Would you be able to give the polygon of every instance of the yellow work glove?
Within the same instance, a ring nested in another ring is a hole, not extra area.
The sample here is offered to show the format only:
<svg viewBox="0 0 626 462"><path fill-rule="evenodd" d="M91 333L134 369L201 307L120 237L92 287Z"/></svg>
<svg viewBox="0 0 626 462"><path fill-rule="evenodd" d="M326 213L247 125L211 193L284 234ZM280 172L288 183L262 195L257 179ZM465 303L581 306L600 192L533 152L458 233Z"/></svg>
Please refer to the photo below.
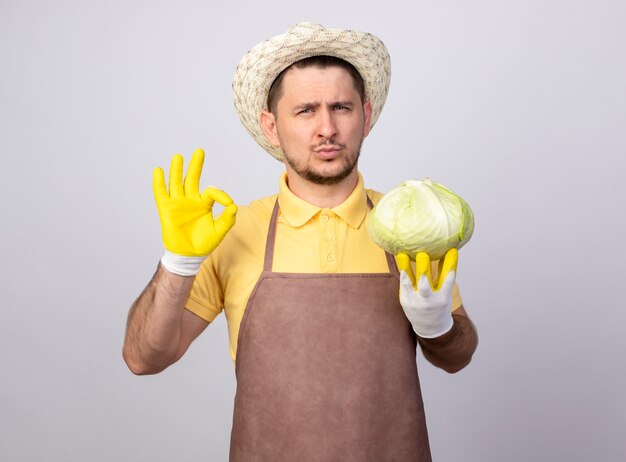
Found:
<svg viewBox="0 0 626 462"><path fill-rule="evenodd" d="M204 161L204 151L198 148L193 155L183 183L183 157L179 153L172 158L169 179L169 194L165 184L164 171L160 168L156 168L153 173L153 189L162 227L162 236L166 251L161 263L168 271L185 276L196 275L203 261L215 249L235 223L237 207L226 193L213 187L208 187L200 194L199 189L199 182ZM219 218L214 220L212 209L215 201L226 207Z"/></svg>
<svg viewBox="0 0 626 462"><path fill-rule="evenodd" d="M458 250L453 248L447 251L442 262L440 260L439 275L437 281L432 281L431 274L431 264L429 256L424 252L419 252L415 258L415 277L413 274L410 257L402 253L397 256L397 261L400 272L400 302L417 335L423 338L435 338L448 332L453 327L452 308L452 296L458 259Z"/></svg>

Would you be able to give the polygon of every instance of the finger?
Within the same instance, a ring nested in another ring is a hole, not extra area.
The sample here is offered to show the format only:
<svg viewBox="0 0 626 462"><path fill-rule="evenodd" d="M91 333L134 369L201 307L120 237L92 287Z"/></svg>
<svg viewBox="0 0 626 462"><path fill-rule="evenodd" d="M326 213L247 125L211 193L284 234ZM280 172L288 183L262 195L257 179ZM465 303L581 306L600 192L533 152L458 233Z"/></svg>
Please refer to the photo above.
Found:
<svg viewBox="0 0 626 462"><path fill-rule="evenodd" d="M203 191L201 196L202 200L208 203L212 203L217 202L225 207L231 205L235 202L223 191L213 187L208 187Z"/></svg>
<svg viewBox="0 0 626 462"><path fill-rule="evenodd" d="M214 225L217 233L223 236L234 226L236 220L236 216L238 208L236 204L232 204L227 206L217 220L215 220Z"/></svg>
<svg viewBox="0 0 626 462"><path fill-rule="evenodd" d="M153 170L153 183L152 181L154 197L158 205L163 199L168 197L167 189L166 187L163 169L159 167Z"/></svg>
<svg viewBox="0 0 626 462"><path fill-rule="evenodd" d="M176 154L171 161L169 176L169 191L170 197L175 198L181 197L184 195L182 179L183 175L183 156L179 154Z"/></svg>
<svg viewBox="0 0 626 462"><path fill-rule="evenodd" d="M417 290L419 294L423 297L429 297L431 296L433 292L430 281L426 275L422 275L419 279L418 284L418 288Z"/></svg>
<svg viewBox="0 0 626 462"><path fill-rule="evenodd" d="M408 273L407 274L404 270L400 270L400 284L401 294L402 292L406 293L410 293L415 292L415 288L414 283L411 279Z"/></svg>
<svg viewBox="0 0 626 462"><path fill-rule="evenodd" d="M409 255L405 253L400 253L396 256L396 260L398 267L399 271L405 272L414 287L415 287L415 277L411 265L411 261Z"/></svg>
<svg viewBox="0 0 626 462"><path fill-rule="evenodd" d="M417 252L415 259L416 263L415 274L416 280L421 279L422 276L425 276L430 283L431 277L431 266L430 259L427 253L423 252Z"/></svg>
<svg viewBox="0 0 626 462"><path fill-rule="evenodd" d="M439 276L436 290L438 290L444 283L447 277L450 272L456 272L458 261L458 251L455 247L447 251L444 257Z"/></svg>
<svg viewBox="0 0 626 462"><path fill-rule="evenodd" d="M445 279L443 281L441 288L436 290L446 293L451 294L455 283L455 271L449 271Z"/></svg>
<svg viewBox="0 0 626 462"><path fill-rule="evenodd" d="M193 154L184 181L184 192L186 197L197 197L199 194L199 183L204 161L205 154L202 149L196 149Z"/></svg>

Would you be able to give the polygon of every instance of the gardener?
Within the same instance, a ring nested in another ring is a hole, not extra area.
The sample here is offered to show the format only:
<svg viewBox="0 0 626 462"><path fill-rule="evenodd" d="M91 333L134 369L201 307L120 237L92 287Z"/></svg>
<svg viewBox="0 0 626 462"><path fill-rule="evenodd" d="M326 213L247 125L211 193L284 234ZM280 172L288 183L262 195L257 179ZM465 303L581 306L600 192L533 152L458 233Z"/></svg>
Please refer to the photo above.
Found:
<svg viewBox="0 0 626 462"><path fill-rule="evenodd" d="M161 221L166 252L152 280L130 310L123 357L134 374L158 373L179 359L193 341L223 309L227 315L232 357L236 366L237 387L231 442L231 461L431 461L416 362L416 347L418 343L429 361L451 373L468 365L477 343L477 335L463 307L454 281L456 252L448 252L440 275L447 282L429 298L414 290L415 278L406 254L397 261L369 240L365 224L368 211L382 195L365 188L357 166L361 144L381 112L389 87L390 63L385 45L369 33L329 29L306 22L293 27L285 34L266 40L248 52L237 67L233 87L236 108L245 127L265 150L285 165L278 194L255 201L240 210L224 192L211 188L199 192L199 180L204 158L202 150L195 151L183 181L183 157L175 155L171 165L168 191L161 168L154 171L154 190ZM226 207L220 217L214 220L211 211L215 200ZM418 277L428 270L417 267Z"/></svg>

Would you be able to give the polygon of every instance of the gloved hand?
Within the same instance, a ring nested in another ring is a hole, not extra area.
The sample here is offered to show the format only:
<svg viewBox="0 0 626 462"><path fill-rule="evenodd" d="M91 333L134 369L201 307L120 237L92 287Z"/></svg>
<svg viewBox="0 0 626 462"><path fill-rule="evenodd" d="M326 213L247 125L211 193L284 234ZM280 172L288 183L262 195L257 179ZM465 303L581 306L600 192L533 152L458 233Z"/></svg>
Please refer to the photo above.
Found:
<svg viewBox="0 0 626 462"><path fill-rule="evenodd" d="M455 275L458 259L458 252L455 248L448 250L440 267L439 276L436 282L431 281L431 264L429 256L424 252L418 253L415 258L416 264L415 277L411 268L410 257L406 254L398 254L397 259L400 274L400 302L408 319L411 323L416 334L423 338L435 338L448 332L453 327L452 308L452 294L455 281ZM415 288L417 277L417 291Z"/></svg>
<svg viewBox="0 0 626 462"><path fill-rule="evenodd" d="M164 173L161 168L156 168L153 173L153 189L162 227L162 236L166 251L161 261L167 270L179 275L188 276L197 274L203 261L220 243L235 222L237 207L226 193L213 187L208 187L200 195L199 184L204 158L204 151L198 148L193 155L183 184L183 157L179 154L175 155L171 161L169 181L169 195L165 184ZM212 208L215 201L226 207L217 221L213 217Z"/></svg>

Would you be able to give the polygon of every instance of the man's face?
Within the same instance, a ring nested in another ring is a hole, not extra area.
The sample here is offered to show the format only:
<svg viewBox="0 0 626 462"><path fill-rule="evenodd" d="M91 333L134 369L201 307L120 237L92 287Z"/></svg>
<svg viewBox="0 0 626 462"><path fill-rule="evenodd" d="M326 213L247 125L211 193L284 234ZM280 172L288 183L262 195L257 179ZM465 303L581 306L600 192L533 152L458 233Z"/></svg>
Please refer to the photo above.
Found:
<svg viewBox="0 0 626 462"><path fill-rule="evenodd" d="M261 117L261 122L268 138L273 145L281 147L284 154L288 173L295 173L304 179L316 184L337 184L355 171L363 139L369 133L371 109L370 101L363 103L355 87L351 76L345 69L338 67L290 68L283 77L281 96L276 105L275 113L264 112Z"/></svg>

